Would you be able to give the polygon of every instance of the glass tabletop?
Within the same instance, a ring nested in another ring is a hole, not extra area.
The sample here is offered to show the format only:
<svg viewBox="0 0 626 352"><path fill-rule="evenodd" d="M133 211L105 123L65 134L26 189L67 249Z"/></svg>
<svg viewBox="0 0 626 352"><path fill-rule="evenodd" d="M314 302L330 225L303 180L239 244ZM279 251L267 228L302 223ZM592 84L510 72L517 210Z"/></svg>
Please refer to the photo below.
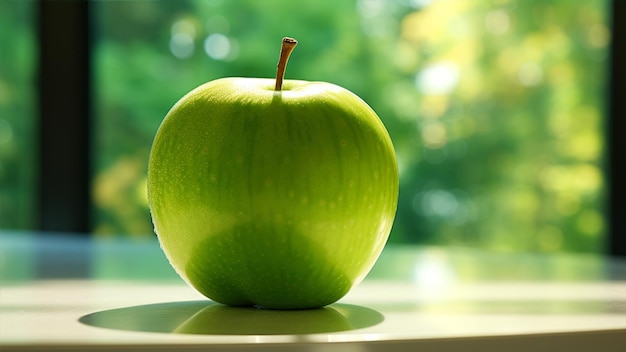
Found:
<svg viewBox="0 0 626 352"><path fill-rule="evenodd" d="M451 351L460 350L517 349L548 350L556 344L576 350L593 346L605 351L618 350L626 343L626 264L624 260L592 255L570 254L548 255L525 253L487 252L468 248L397 246L387 246L367 278L340 301L322 309L298 311L275 311L252 308L231 308L210 301L185 284L169 265L156 240L102 239L66 234L49 234L0 231L0 347L4 350L34 350L41 348L117 350L140 346L156 350L217 349L225 346L266 350L314 349L357 350L395 350L436 347Z"/></svg>

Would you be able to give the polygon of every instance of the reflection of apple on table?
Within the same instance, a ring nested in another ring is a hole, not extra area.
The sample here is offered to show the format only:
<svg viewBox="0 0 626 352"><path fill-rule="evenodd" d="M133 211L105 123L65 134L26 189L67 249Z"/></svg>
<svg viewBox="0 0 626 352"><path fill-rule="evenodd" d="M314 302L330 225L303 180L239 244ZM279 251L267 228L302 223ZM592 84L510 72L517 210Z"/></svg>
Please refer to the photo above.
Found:
<svg viewBox="0 0 626 352"><path fill-rule="evenodd" d="M305 334L326 333L344 331L363 328L378 324L383 321L383 316L375 310L353 305L338 304L312 309L287 311L247 307L231 307L223 305L211 304L177 327L174 333L194 334L247 335Z"/></svg>
<svg viewBox="0 0 626 352"><path fill-rule="evenodd" d="M296 41L285 37L275 80L252 78L223 78L206 83L188 93L173 106L161 124L151 150L148 175L148 191L150 208L157 235L168 258L181 277L210 299L232 306L259 306L278 309L296 309L321 307L339 300L368 273L385 245L393 222L398 198L398 171L392 143L384 126L373 110L357 96L345 89L329 83L292 80L283 81L285 66Z"/></svg>

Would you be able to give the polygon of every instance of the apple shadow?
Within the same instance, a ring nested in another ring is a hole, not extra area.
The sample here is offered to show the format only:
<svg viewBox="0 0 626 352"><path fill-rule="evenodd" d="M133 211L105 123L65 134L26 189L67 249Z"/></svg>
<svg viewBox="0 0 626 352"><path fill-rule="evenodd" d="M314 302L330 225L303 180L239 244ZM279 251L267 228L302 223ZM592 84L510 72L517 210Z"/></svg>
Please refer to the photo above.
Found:
<svg viewBox="0 0 626 352"><path fill-rule="evenodd" d="M273 310L250 307L231 307L209 301L187 301L183 302L172 302L135 306L101 311L85 315L77 319L83 324L96 327L119 330L164 333L218 335L281 335L326 333L353 330L377 325L384 320L383 315L375 310L361 306L337 303L322 308L302 310Z"/></svg>

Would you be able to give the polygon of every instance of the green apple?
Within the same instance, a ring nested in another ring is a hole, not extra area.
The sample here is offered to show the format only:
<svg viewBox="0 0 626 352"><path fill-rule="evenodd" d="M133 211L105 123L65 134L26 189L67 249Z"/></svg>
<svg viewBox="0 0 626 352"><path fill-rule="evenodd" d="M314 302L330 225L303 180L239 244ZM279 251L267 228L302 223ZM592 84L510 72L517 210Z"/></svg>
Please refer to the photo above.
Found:
<svg viewBox="0 0 626 352"><path fill-rule="evenodd" d="M274 309L299 309L321 307L337 301L364 278L376 261L388 238L395 214L398 195L398 169L392 142L381 120L366 103L350 91L329 83L283 79L284 69L295 40L285 37L276 79L244 78L224 78L205 83L185 95L170 110L158 130L151 149L148 171L148 194L150 211L158 238L167 257L180 276L201 293L214 301L233 306L257 306Z"/></svg>

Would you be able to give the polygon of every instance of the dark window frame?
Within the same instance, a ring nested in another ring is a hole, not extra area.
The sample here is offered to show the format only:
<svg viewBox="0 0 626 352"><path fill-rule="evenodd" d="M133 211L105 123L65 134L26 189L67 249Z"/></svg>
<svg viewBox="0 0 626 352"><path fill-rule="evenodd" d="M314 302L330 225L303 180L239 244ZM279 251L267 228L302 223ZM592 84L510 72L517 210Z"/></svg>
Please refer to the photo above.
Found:
<svg viewBox="0 0 626 352"><path fill-rule="evenodd" d="M39 68L38 74L39 130L38 229L47 232L64 232L85 234L90 231L90 177L91 179L89 159L91 139L90 121L91 103L91 63L89 29L89 1L73 0L60 1L38 0Z"/></svg>
<svg viewBox="0 0 626 352"><path fill-rule="evenodd" d="M626 15L626 1L618 0L613 0L610 9L612 38L610 52L609 83L609 102L607 132L608 150L607 157L607 202L609 218L609 227L606 252L615 256L626 256L626 224L620 216L624 216L624 201L626 197L623 182L626 178L623 164L625 159L624 155L626 151L626 125L624 121L626 117L626 70L623 65L626 61L626 25L623 20L617 19Z"/></svg>

